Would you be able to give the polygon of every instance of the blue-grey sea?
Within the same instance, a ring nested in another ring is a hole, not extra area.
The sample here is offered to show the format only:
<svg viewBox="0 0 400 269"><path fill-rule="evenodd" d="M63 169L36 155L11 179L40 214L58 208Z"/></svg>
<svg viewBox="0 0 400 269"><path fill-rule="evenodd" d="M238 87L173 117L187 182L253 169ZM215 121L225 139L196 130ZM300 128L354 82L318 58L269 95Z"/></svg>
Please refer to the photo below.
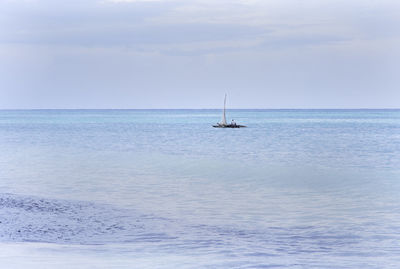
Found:
<svg viewBox="0 0 400 269"><path fill-rule="evenodd" d="M249 127L238 129L224 129L211 127L221 119L221 110L0 110L0 268L282 268L400 268L400 110L227 110L227 118Z"/></svg>

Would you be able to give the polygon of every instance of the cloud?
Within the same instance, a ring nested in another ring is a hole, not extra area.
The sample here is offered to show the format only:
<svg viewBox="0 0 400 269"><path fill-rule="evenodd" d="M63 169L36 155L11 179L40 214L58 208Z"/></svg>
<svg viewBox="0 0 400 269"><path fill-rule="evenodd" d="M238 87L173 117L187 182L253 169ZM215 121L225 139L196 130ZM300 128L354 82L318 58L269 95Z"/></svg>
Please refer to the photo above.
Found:
<svg viewBox="0 0 400 269"><path fill-rule="evenodd" d="M381 5L364 4L360 1L349 2L328 0L323 3L315 0L299 1L222 0L218 1L204 0L180 1L133 0L83 1L60 1L38 0L29 2L7 2L1 11L0 42L8 43L40 44L74 46L92 46L101 47L118 46L142 49L146 46L170 46L175 50L185 47L186 52L190 43L193 51L198 47L213 46L219 51L222 43L227 47L243 49L247 43L249 49L254 49L254 44L286 48L291 46L318 45L331 45L333 41L360 39L366 40L392 38L399 35L399 19L393 9L400 6L387 0L383 0Z"/></svg>
<svg viewBox="0 0 400 269"><path fill-rule="evenodd" d="M104 0L104 2L117 3L128 3L145 2L156 2L169 1L167 0Z"/></svg>

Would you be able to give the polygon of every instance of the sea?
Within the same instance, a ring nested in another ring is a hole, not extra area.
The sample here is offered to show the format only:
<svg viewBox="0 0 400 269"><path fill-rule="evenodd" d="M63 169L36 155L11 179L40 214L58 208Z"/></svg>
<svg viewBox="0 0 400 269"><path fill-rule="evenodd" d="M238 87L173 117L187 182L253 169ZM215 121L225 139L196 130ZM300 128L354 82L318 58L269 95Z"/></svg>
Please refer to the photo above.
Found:
<svg viewBox="0 0 400 269"><path fill-rule="evenodd" d="M221 118L221 110L0 110L0 268L230 268L400 268L400 110L300 110L283 109L279 110L227 110L227 117L248 128L212 128Z"/></svg>

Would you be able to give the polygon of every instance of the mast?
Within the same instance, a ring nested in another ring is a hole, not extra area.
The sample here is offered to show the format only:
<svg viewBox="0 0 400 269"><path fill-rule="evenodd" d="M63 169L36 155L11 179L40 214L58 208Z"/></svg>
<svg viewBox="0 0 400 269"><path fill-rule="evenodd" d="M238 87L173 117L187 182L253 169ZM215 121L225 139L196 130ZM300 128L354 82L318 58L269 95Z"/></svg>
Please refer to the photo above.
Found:
<svg viewBox="0 0 400 269"><path fill-rule="evenodd" d="M227 125L226 118L226 96L227 96L225 93L224 104L224 108L223 112L222 125Z"/></svg>

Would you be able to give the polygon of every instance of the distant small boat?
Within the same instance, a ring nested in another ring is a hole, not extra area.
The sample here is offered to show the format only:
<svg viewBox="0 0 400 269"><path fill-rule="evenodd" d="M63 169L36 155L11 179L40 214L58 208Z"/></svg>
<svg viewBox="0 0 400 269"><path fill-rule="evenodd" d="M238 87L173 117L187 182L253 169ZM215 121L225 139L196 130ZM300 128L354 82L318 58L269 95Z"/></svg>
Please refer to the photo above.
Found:
<svg viewBox="0 0 400 269"><path fill-rule="evenodd" d="M240 128L247 127L247 126L235 124L237 123L233 120L232 120L231 124L227 124L226 119L226 97L227 95L225 94L224 102L224 106L222 118L221 122L220 122L215 125L212 126L215 128Z"/></svg>

